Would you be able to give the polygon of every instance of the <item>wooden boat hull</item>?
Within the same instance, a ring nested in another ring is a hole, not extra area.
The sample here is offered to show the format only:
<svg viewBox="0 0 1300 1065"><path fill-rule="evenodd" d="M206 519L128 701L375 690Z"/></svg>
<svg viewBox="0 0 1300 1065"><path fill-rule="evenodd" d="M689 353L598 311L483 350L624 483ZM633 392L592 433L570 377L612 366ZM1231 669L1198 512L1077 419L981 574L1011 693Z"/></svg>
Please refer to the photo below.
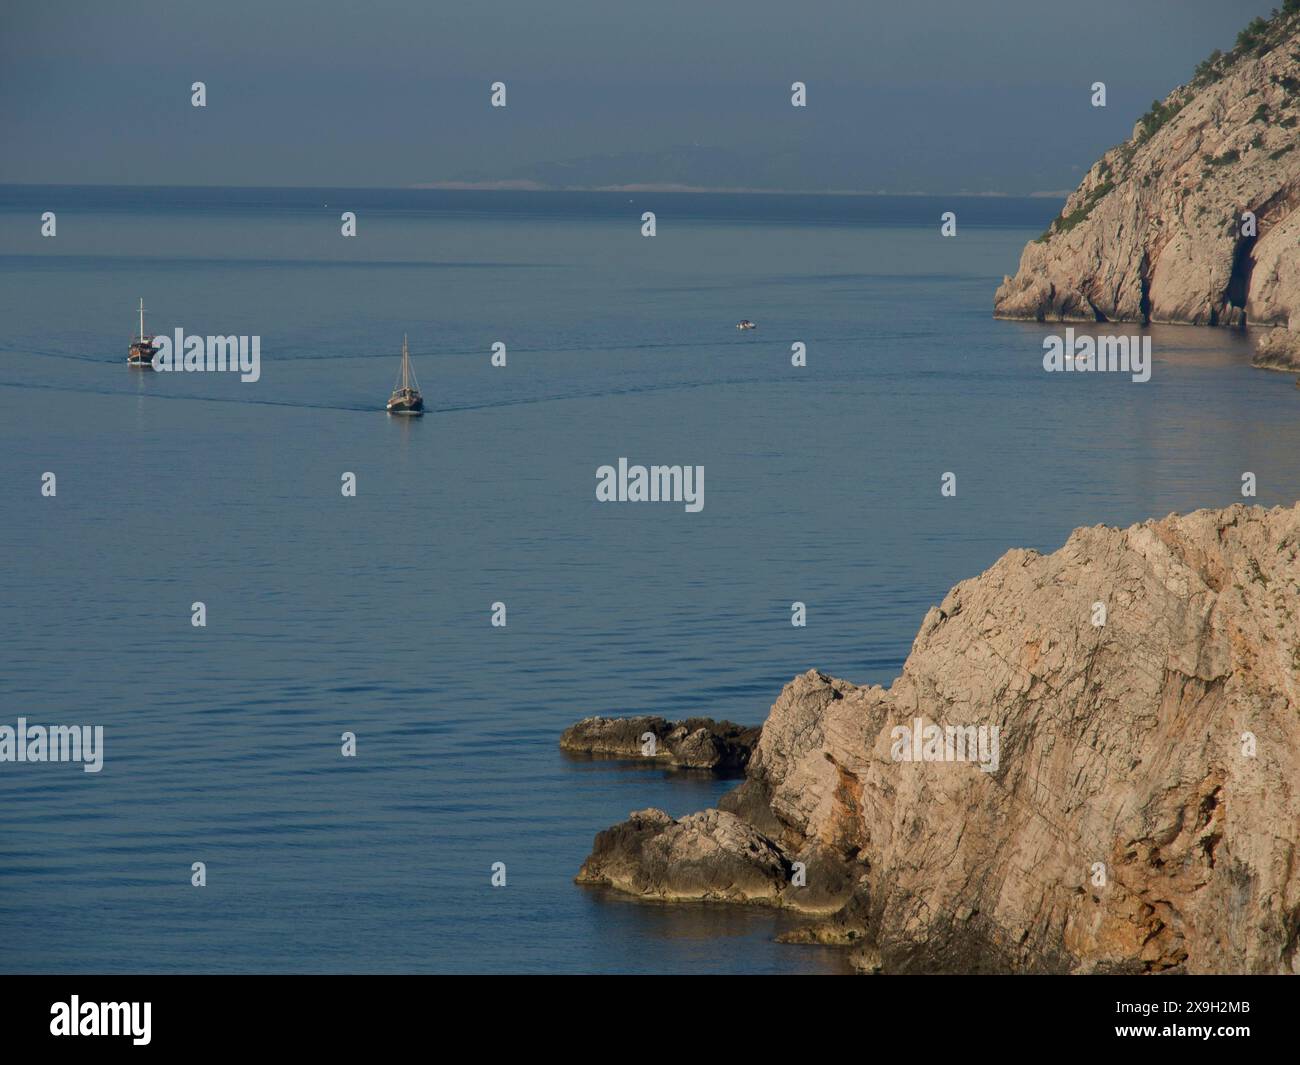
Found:
<svg viewBox="0 0 1300 1065"><path fill-rule="evenodd" d="M132 344L129 349L128 360L129 366L141 369L153 369L152 361L157 349L150 345Z"/></svg>
<svg viewBox="0 0 1300 1065"><path fill-rule="evenodd" d="M424 407L422 399L404 400L390 401L387 406L387 413L398 415L409 415L418 416L424 414Z"/></svg>

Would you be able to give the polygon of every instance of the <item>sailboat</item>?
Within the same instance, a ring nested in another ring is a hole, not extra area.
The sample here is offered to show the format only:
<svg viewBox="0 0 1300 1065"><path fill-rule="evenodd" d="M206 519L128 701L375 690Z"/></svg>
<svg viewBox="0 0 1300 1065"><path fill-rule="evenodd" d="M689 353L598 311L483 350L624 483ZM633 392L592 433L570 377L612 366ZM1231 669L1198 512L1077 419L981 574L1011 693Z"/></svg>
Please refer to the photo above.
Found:
<svg viewBox="0 0 1300 1065"><path fill-rule="evenodd" d="M400 376L385 409L390 414L397 414L418 416L423 414L424 402L410 362L407 339L404 334Z"/></svg>
<svg viewBox="0 0 1300 1065"><path fill-rule="evenodd" d="M152 368L152 361L157 349L153 342L155 338L151 335L146 335L144 330L143 307L142 298L139 304L139 332L129 345L128 358L128 364L133 367L140 368Z"/></svg>

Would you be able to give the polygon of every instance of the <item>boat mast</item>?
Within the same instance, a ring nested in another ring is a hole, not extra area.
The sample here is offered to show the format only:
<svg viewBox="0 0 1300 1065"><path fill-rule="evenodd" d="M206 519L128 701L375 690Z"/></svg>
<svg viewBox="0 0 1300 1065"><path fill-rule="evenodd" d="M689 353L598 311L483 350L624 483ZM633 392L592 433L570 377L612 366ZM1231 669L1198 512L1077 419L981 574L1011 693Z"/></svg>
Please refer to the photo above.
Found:
<svg viewBox="0 0 1300 1065"><path fill-rule="evenodd" d="M403 391L409 390L409 357L407 337L404 333L402 356L402 387Z"/></svg>
<svg viewBox="0 0 1300 1065"><path fill-rule="evenodd" d="M143 299L141 298L139 302L139 337L142 341L144 337L143 312Z"/></svg>

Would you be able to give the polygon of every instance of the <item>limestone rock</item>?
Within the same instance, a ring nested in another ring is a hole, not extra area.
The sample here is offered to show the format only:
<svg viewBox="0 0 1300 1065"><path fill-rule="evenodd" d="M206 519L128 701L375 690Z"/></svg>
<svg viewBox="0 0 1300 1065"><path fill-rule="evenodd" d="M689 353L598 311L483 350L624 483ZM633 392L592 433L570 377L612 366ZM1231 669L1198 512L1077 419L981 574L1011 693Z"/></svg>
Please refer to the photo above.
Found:
<svg viewBox="0 0 1300 1065"><path fill-rule="evenodd" d="M1145 522L1127 529L1083 528L1051 555L1013 549L981 576L958 584L923 621L901 675L890 688L860 687L811 671L791 680L774 704L742 784L715 810L679 820L646 813L599 836L581 877L658 898L722 898L836 913L817 935L861 945L861 966L890 971L1300 973L1300 510L1236 506ZM896 731L920 719L928 726L1000 730L996 760L940 742L937 760L900 760L916 751ZM807 858L807 887L790 884L793 863Z"/></svg>
<svg viewBox="0 0 1300 1065"><path fill-rule="evenodd" d="M1300 374L1300 332L1292 332L1288 330L1274 329L1263 334L1257 344L1252 364L1256 367ZM1295 321L1300 325L1300 315Z"/></svg>
<svg viewBox="0 0 1300 1065"><path fill-rule="evenodd" d="M660 717L640 716L628 718L587 717L566 729L560 740L561 748L570 752L604 755L633 759L649 759L680 767L723 770L740 770L747 764L759 736L760 729L706 718L692 718L679 722L670 722ZM643 737L648 732L655 737L654 754L643 754Z"/></svg>
<svg viewBox="0 0 1300 1065"><path fill-rule="evenodd" d="M786 882L787 864L776 847L746 822L724 811L710 810L675 820L661 810L650 809L632 813L629 820L597 834L593 850L577 876L578 883L608 885L637 896L676 901L717 901L778 903Z"/></svg>
<svg viewBox="0 0 1300 1065"><path fill-rule="evenodd" d="M994 297L996 317L1045 321L1122 321L1300 328L1300 158L1300 5L1286 4L1290 10L1247 32L1230 53L1202 65L1196 77L1161 101L1135 126L1132 139L1107 152L1090 170L1047 232L1024 249L1016 276L1005 278ZM1245 211L1256 216L1255 236L1243 221Z"/></svg>

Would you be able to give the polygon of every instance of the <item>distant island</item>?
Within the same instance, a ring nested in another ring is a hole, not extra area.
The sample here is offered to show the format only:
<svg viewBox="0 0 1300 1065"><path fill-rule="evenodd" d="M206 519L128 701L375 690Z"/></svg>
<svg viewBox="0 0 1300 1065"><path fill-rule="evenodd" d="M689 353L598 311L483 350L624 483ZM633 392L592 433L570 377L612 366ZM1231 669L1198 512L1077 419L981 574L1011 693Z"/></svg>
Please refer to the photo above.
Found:
<svg viewBox="0 0 1300 1065"><path fill-rule="evenodd" d="M1241 32L1230 52L1212 54L1198 67L1192 80L1158 101L1136 123L1131 137L1096 161L1046 232L1025 247L1016 276L1005 278L995 295L995 317L1027 320L1180 323L1258 330L1256 366L1300 371L1300 150L1300 0L1288 0L1269 20L1257 18Z"/></svg>

